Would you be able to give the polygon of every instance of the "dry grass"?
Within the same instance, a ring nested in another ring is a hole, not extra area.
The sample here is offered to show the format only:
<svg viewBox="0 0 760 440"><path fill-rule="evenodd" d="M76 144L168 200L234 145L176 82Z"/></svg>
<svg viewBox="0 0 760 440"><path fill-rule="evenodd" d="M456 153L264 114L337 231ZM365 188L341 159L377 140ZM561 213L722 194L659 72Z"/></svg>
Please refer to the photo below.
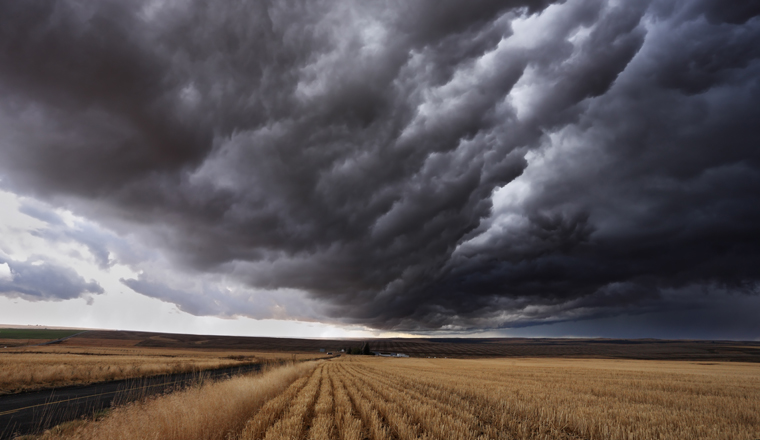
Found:
<svg viewBox="0 0 760 440"><path fill-rule="evenodd" d="M303 382L297 380L316 368L314 361L274 368L259 375L233 378L225 381L213 383L141 402L131 404L114 410L109 416L98 422L81 422L72 424L64 429L52 429L38 438L48 440L64 438L77 439L140 439L183 440L187 439L222 440L237 437L252 416L263 411L270 411L270 407L265 404L285 392L291 384Z"/></svg>
<svg viewBox="0 0 760 440"><path fill-rule="evenodd" d="M13 347L0 351L0 357L22 353L29 354L80 354L84 355L151 356L175 357L182 356L189 357L214 359L232 356L244 356L265 359L279 359L295 357L299 360L303 360L329 356L323 353L313 352L299 352L265 351L245 349L223 349L200 347L195 348L155 347L145 347L130 345L135 341L125 341L129 344L117 344L123 341L106 341L106 343L96 340L97 344L87 345L94 340L77 338L58 345L27 347Z"/></svg>
<svg viewBox="0 0 760 440"><path fill-rule="evenodd" d="M329 373L324 369L318 398L314 410L314 417L308 433L308 439L312 440L317 439L332 438L334 434L334 421L333 408L334 404L333 393L333 386L330 380Z"/></svg>
<svg viewBox="0 0 760 440"><path fill-rule="evenodd" d="M171 374L242 365L263 361L268 358L255 357L248 354L244 356L221 353L216 355L200 354L165 354L139 353L119 355L89 353L85 354L71 353L46 353L24 353L0 354L0 394L4 394L37 389L120 379L142 377L161 374Z"/></svg>
<svg viewBox="0 0 760 440"><path fill-rule="evenodd" d="M45 339L0 339L0 349L22 347L44 343L50 341Z"/></svg>
<svg viewBox="0 0 760 440"><path fill-rule="evenodd" d="M119 357L33 354L0 358L0 394L43 388L138 377L196 371L229 366L241 365L240 361L229 359L208 359L188 357L171 358L152 356L123 356Z"/></svg>
<svg viewBox="0 0 760 440"><path fill-rule="evenodd" d="M475 360L359 359L355 362L336 367L340 376L348 378L355 389L369 398L397 438L404 439L428 435L434 438L475 438L536 439L540 438L635 439L754 439L760 437L760 366L753 364L700 364L680 362L595 360ZM374 433L373 420L362 419L374 438L384 438Z"/></svg>
<svg viewBox="0 0 760 440"><path fill-rule="evenodd" d="M46 439L68 438L87 439L123 438L200 439L317 439L321 440L396 439L607 439L619 440L646 439L760 439L760 367L756 364L655 361L517 359L497 360L399 359L356 357L344 357L337 360L293 366L258 377L235 379L118 409L102 421L76 424L68 432L48 433Z"/></svg>
<svg viewBox="0 0 760 440"><path fill-rule="evenodd" d="M8 348L0 351L0 395L24 391L121 379L128 379L163 374L182 373L259 363L277 362L285 360L302 360L320 357L320 353L272 353L241 350L154 348L101 344L95 347L84 344L55 345L39 347ZM87 343L93 340L81 339Z"/></svg>

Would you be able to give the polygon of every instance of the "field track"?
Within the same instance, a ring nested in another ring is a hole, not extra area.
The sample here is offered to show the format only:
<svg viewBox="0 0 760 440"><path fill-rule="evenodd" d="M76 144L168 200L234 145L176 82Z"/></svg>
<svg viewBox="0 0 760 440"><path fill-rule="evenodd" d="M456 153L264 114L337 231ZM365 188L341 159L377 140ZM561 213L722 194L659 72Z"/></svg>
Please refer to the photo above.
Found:
<svg viewBox="0 0 760 440"><path fill-rule="evenodd" d="M215 379L260 370L261 364L210 370L199 373L188 373L113 381L88 385L63 387L54 389L17 394L0 395L0 439L12 438L15 433L26 433L37 432L63 422L94 413L115 404L122 404L148 395L157 394L184 387L201 379Z"/></svg>

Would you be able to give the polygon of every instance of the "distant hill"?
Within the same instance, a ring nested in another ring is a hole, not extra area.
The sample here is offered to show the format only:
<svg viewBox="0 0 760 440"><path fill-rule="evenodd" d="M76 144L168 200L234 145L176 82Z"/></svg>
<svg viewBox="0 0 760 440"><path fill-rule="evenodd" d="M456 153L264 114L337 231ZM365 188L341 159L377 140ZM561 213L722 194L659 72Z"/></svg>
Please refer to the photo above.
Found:
<svg viewBox="0 0 760 440"><path fill-rule="evenodd" d="M612 339L510 338L435 338L427 339L385 338L367 340L372 351L402 353L416 357L480 358L511 357L617 358L622 359L657 359L668 360L760 362L760 342L635 339ZM248 350L262 352L305 353L318 353L322 348L329 352L339 352L343 348L361 347L365 340L345 339L308 339L198 335L122 331L90 331L63 342L62 345L91 346L125 346L192 349Z"/></svg>

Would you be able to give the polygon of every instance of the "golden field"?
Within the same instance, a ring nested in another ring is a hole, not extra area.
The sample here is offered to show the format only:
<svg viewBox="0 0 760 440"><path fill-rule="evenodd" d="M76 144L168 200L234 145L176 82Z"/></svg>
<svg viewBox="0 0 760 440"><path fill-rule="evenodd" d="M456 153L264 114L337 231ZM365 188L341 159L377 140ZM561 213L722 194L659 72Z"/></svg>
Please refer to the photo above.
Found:
<svg viewBox="0 0 760 440"><path fill-rule="evenodd" d="M403 359L345 356L339 359L302 363L274 369L260 375L235 378L132 404L113 410L109 416L97 422L77 421L48 431L42 438L111 439L341 439L735 439L760 439L760 364L708 363L664 361L537 359L462 360L448 359Z"/></svg>
<svg viewBox="0 0 760 440"><path fill-rule="evenodd" d="M245 351L212 351L141 348L135 347L91 347L50 346L19 349L10 349L0 352L0 394L5 394L38 389L165 374L181 373L267 362L282 359L292 359L293 355L287 356L281 353L253 353ZM314 355L296 354L296 358L314 357Z"/></svg>

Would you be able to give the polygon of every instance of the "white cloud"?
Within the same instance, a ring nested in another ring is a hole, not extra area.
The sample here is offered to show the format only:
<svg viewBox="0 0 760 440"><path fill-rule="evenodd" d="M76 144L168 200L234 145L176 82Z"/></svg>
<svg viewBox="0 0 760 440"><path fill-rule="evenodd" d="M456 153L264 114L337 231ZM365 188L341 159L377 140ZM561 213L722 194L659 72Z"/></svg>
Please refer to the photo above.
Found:
<svg viewBox="0 0 760 440"><path fill-rule="evenodd" d="M9 265L7 263L3 263L1 264L0 265L0 280L9 280L13 278Z"/></svg>

